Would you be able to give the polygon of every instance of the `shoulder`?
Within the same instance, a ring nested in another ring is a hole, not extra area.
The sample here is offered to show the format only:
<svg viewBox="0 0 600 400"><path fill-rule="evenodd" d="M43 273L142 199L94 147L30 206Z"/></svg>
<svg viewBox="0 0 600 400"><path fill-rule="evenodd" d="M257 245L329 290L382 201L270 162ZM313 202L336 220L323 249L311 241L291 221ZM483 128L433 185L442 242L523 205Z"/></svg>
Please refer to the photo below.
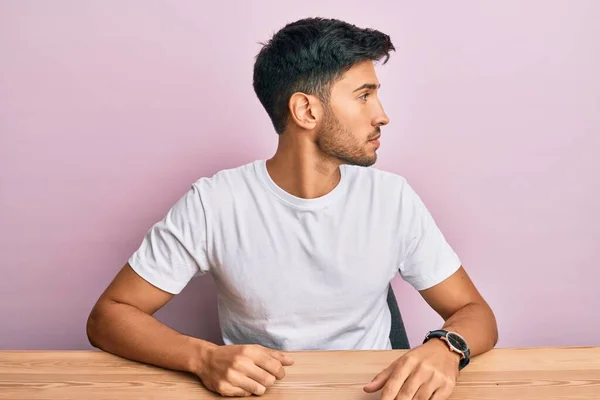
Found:
<svg viewBox="0 0 600 400"><path fill-rule="evenodd" d="M393 172L387 171L374 167L364 167L353 165L343 165L342 167L347 175L355 178L364 179L371 179L382 180L397 184L402 184L406 182L406 178L401 175L397 174Z"/></svg>
<svg viewBox="0 0 600 400"><path fill-rule="evenodd" d="M238 189L241 182L242 183L247 182L255 176L255 162L251 162L246 164L230 168L220 170L209 176L199 178L193 185L202 191L210 191L229 190L234 188Z"/></svg>
<svg viewBox="0 0 600 400"><path fill-rule="evenodd" d="M248 199L255 190L257 180L256 166L256 162L252 162L231 168L219 170L210 176L202 177L192 184L193 189L204 206L205 211L215 212L220 209L228 210L235 205Z"/></svg>
<svg viewBox="0 0 600 400"><path fill-rule="evenodd" d="M407 179L403 176L396 173L373 167L364 167L349 165L343 165L342 167L347 178L352 184L362 187L367 187L380 189L386 192L400 193L409 187Z"/></svg>
<svg viewBox="0 0 600 400"><path fill-rule="evenodd" d="M359 198L368 197L369 201L373 201L383 210L390 213L394 209L402 215L419 213L423 210L424 205L420 197L411 185L406 177L396 173L372 167L344 166L350 194Z"/></svg>

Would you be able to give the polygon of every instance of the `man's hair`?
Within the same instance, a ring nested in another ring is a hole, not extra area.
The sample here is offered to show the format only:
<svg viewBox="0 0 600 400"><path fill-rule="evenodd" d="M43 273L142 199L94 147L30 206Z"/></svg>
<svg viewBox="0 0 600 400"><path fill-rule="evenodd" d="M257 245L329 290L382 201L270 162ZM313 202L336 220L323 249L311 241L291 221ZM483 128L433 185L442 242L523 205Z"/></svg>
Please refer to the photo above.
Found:
<svg viewBox="0 0 600 400"><path fill-rule="evenodd" d="M367 60L378 61L385 57L384 64L389 60L389 52L395 50L389 36L379 31L371 29L363 29L340 20L317 18L302 19L286 25L273 36L262 48L256 57L253 76L253 85L255 93L271 119L276 132L280 134L284 132L288 119L288 102L293 93L300 92L316 96L325 104L329 104L329 98L332 85L343 76L346 71L356 64Z"/></svg>

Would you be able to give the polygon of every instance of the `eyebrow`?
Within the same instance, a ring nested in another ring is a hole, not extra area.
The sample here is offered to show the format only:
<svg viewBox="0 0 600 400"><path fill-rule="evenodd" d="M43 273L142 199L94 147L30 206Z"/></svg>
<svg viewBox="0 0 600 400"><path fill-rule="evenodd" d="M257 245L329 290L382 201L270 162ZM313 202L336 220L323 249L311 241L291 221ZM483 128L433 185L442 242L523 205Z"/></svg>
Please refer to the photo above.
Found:
<svg viewBox="0 0 600 400"><path fill-rule="evenodd" d="M365 89L377 89L382 86L380 85L382 84L377 85L373 83L366 83L362 85L354 90L353 89L353 93L360 90Z"/></svg>

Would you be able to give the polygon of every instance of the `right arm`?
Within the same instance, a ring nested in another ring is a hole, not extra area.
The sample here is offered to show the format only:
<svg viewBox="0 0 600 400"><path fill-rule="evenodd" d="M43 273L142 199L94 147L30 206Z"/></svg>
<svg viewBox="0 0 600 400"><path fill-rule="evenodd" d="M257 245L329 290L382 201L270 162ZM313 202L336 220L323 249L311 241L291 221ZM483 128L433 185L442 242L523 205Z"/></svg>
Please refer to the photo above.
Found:
<svg viewBox="0 0 600 400"><path fill-rule="evenodd" d="M282 379L285 374L283 366L290 365L294 362L280 352L259 346L219 346L210 342L184 335L168 327L153 317L153 314L171 300L175 296L152 285L138 275L127 263L98 300L91 312L87 322L87 336L92 345L107 352L129 359L169 369L190 372L199 376L207 388L223 395L235 396L260 395L278 379Z"/></svg>
<svg viewBox="0 0 600 400"><path fill-rule="evenodd" d="M90 343L95 347L126 358L174 370L192 372L202 355L213 344L181 334L158 321L152 315L172 299L174 295L153 286L140 277L127 263L98 300L91 312L87 322L87 333Z"/></svg>

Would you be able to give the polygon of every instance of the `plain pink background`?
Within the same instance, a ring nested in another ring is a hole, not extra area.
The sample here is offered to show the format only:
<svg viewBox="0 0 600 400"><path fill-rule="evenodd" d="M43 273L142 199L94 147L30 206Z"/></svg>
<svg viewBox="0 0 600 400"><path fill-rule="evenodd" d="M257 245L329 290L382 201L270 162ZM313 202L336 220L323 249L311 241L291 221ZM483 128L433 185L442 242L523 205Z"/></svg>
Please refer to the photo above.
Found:
<svg viewBox="0 0 600 400"><path fill-rule="evenodd" d="M207 6L200 1L90 1L1 1L0 7L0 349L89 349L85 331L86 318L96 299L135 249L145 233L198 178L260 158L271 157L278 139L252 89L252 65L260 44L286 23L307 16L334 17L389 33L397 48L388 64L377 69L382 86L380 96L392 123L384 127L378 167L406 176L424 200L474 280L497 314L500 332L499 347L600 344L600 264L600 161L600 1L561 1L339 1L216 1ZM214 285L210 278L195 280L157 315L176 330L219 342ZM396 278L394 284L413 347L429 329L440 327L442 321L410 286Z"/></svg>

